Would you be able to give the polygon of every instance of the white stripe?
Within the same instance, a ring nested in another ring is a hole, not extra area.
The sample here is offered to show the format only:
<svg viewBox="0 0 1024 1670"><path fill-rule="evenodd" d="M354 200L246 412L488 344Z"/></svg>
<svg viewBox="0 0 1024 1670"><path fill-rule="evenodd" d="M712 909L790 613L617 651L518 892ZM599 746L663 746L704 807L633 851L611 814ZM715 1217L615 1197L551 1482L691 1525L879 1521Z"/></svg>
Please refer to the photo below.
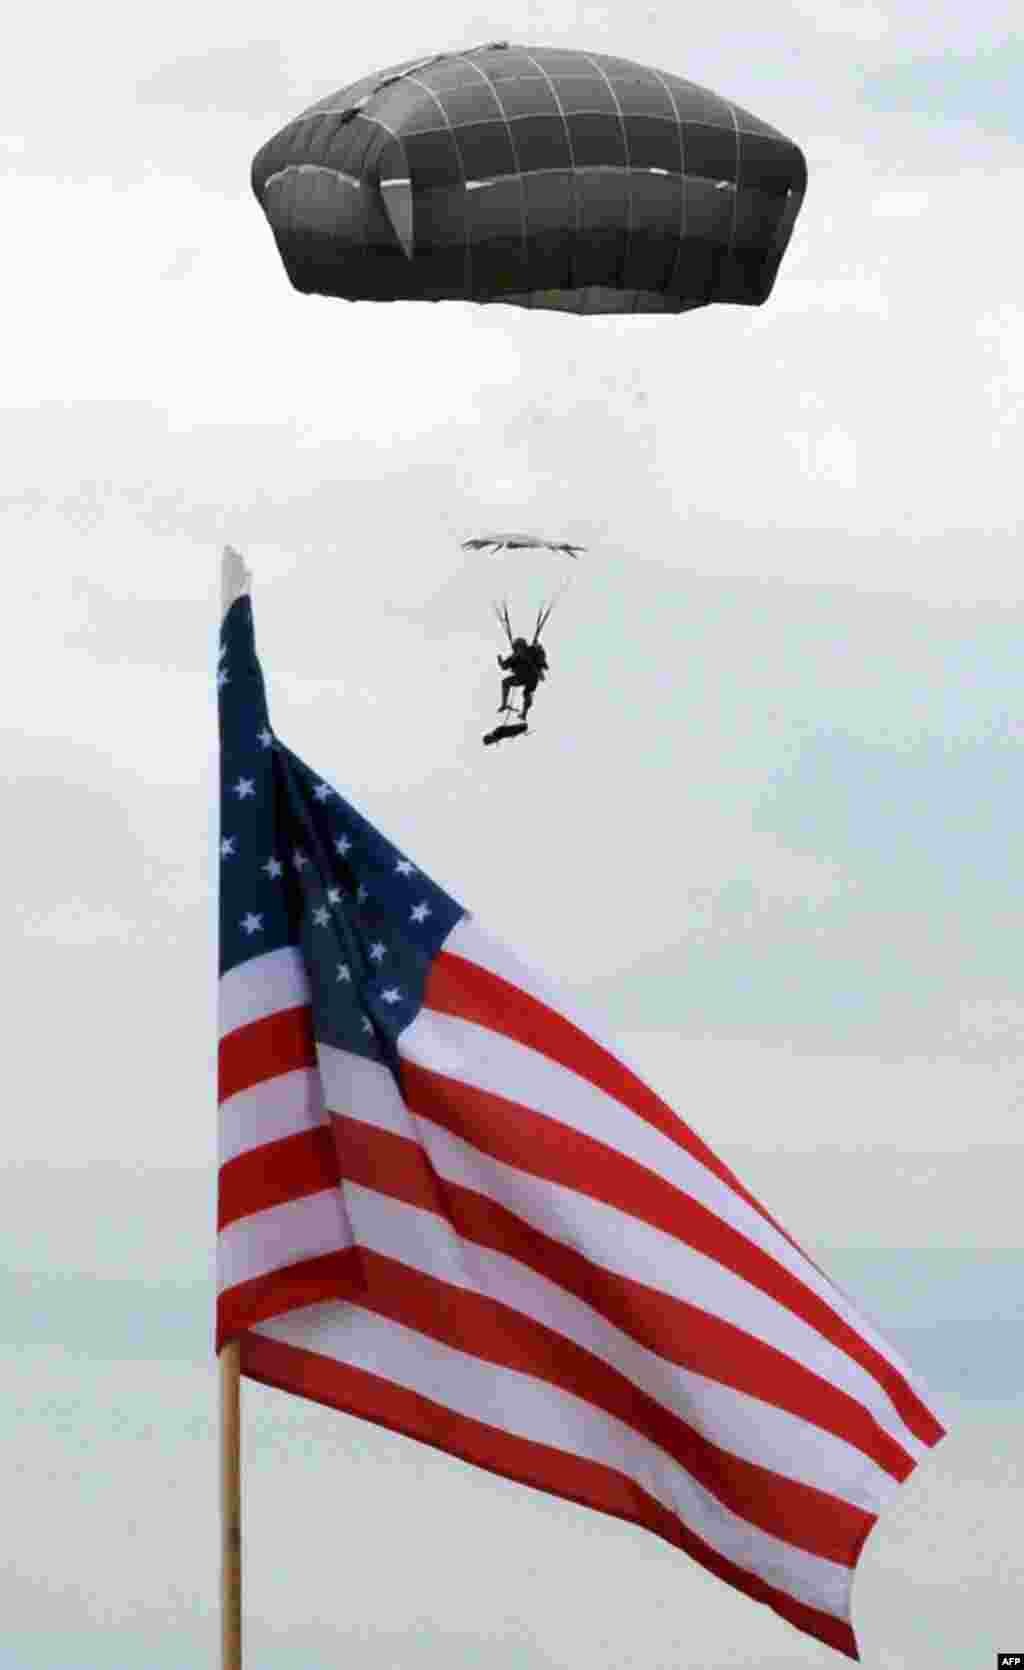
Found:
<svg viewBox="0 0 1024 1670"><path fill-rule="evenodd" d="M569 1109L578 1109L584 1096L615 1109L624 1131L627 1124L661 1150L656 1154L641 1150L635 1157L735 1222L750 1239L756 1239L797 1274L877 1347L879 1342L851 1306L732 1192L724 1189L705 1169L652 1128L621 1110L620 1105L588 1085L584 1080L533 1052L488 1032L483 1034L489 1051L513 1051L557 1086L559 1080L571 1080L573 1093L552 1091L553 1103L564 1122ZM402 1104L390 1073L379 1065L324 1046L320 1050L321 1071L327 1088L326 1101L336 1112L349 1113L424 1144L438 1165L437 1147L448 1148L447 1164L453 1164L452 1153L464 1148L440 1129L413 1120ZM300 954L293 946L254 958L227 973L220 982L221 1026L227 1030L308 1000L308 982ZM565 1217L567 1201L573 1205L570 1221L575 1217L580 1197L560 1189L559 1219L538 1216L536 1202L544 1203L551 1186L525 1180L512 1169L489 1164L481 1177L479 1156L462 1151L454 1163L470 1187L504 1197L504 1202L547 1234ZM482 964L486 955L492 971L506 978L516 974L518 984L555 1008L558 999L548 983L474 927L471 933L462 920L447 938L446 948ZM874 1380L857 1368L860 1384L876 1388L866 1398L862 1390L846 1387L873 1411L880 1425L917 1460L927 1448L906 1427ZM259 1104L267 1141L305 1127L301 1101L291 1089L285 1093L276 1124L270 1099ZM403 1055L427 1034L436 1044L444 1032L451 1036L458 1027L474 1037L483 1030L433 1013L417 1020L401 1037ZM599 1261L639 1280L637 1268L619 1265L604 1252L609 1236L622 1235L623 1229L604 1223L594 1239ZM789 1352L812 1368L824 1350L836 1364L850 1362L814 1334L815 1352L791 1344ZM503 1082L494 1086L500 1093L511 1084L521 1084L527 1075L523 1067L510 1061ZM750 1332L749 1305L734 1305L728 1319ZM481 1071L476 1077L465 1059L458 1062L457 1075L470 1082L490 1083ZM911 1376L897 1354L881 1342L885 1357L913 1384ZM774 1345L780 1345L778 1328L774 1325L760 1335ZM661 1236L672 1259L678 1262L679 1244ZM243 1150L231 1145L244 1137L226 1135L226 1156ZM622 1214L614 1215L630 1237L634 1220ZM228 1116L228 1131L236 1125L242 1109ZM659 1270L654 1264L652 1285L660 1286ZM811 1336L805 1325L798 1324L804 1340ZM621 1136L616 1147L629 1151ZM544 1106L544 1097L539 1093L535 1105Z"/></svg>
<svg viewBox="0 0 1024 1670"><path fill-rule="evenodd" d="M400 1036L400 1057L497 1096L514 1093L514 1100L602 1143L638 1163L686 1196L692 1197L791 1272L838 1311L838 1296L799 1254L743 1200L668 1138L583 1078L542 1055L491 1030L425 1009ZM857 1376L874 1388L868 1403L900 1443L918 1444L872 1376L858 1366ZM839 1357L841 1349L827 1344L809 1324L799 1322L806 1342L800 1358L809 1364L825 1349ZM639 1247L631 1214L616 1213L623 1230L602 1229L601 1243L615 1233L624 1234L632 1259ZM678 1262L680 1244L658 1230L657 1257ZM646 1276L636 1265L621 1272L662 1287L653 1258ZM777 1324L760 1336L777 1345L779 1337ZM791 1316L783 1299L771 1303Z"/></svg>
<svg viewBox="0 0 1024 1670"><path fill-rule="evenodd" d="M318 1043L317 1052L325 1104L334 1114L349 1115L418 1142L419 1123L406 1107L390 1070L381 1063L324 1043Z"/></svg>
<svg viewBox="0 0 1024 1670"><path fill-rule="evenodd" d="M717 1212L794 1274L819 1297L904 1378L927 1406L929 1394L905 1361L855 1304L753 1209L706 1168L641 1120L623 1111L695 1169L680 1186ZM573 1003L545 974L529 965L507 946L481 929L472 917L462 917L446 938L443 949L518 987L573 1024L644 1084L643 1070L584 1010ZM651 1159L640 1161L671 1181L684 1174L669 1170L664 1158L652 1164ZM928 1449L908 1431L904 1441L918 1459ZM423 1011L399 1040L404 1054L406 1041L423 1020ZM692 1179L699 1175L709 1180L711 1187L698 1187ZM616 1147L630 1153L617 1131ZM488 1052L494 1035L488 1031ZM556 1116L569 1124L561 1110ZM580 1102L577 1095L569 1105ZM431 1012L432 1022L440 1018Z"/></svg>
<svg viewBox="0 0 1024 1670"><path fill-rule="evenodd" d="M355 1243L443 1282L490 1298L572 1341L626 1377L636 1387L732 1455L832 1494L874 1514L888 1493L892 1478L851 1444L767 1402L671 1364L627 1336L588 1305L511 1257L462 1240L443 1217L348 1182L344 1195Z"/></svg>
<svg viewBox="0 0 1024 1670"><path fill-rule="evenodd" d="M274 1014L310 1002L310 986L301 954L297 946L287 946L249 959L226 972L220 978L218 991L219 1035L222 1039L236 1029Z"/></svg>
<svg viewBox="0 0 1024 1670"><path fill-rule="evenodd" d="M320 1305L261 1324L254 1332L378 1375L463 1415L508 1433L602 1465L631 1478L725 1558L799 1600L846 1620L848 1616L852 1572L836 1563L795 1548L732 1514L664 1454L616 1419L571 1394L525 1374L486 1362L354 1305Z"/></svg>
<svg viewBox="0 0 1024 1670"><path fill-rule="evenodd" d="M474 917L467 914L458 920L444 940L442 951L460 957L523 991L574 1025L643 1082L643 1071L605 1032L597 1017L576 1003L567 992L540 970L523 959L501 940L482 929Z"/></svg>
<svg viewBox="0 0 1024 1670"><path fill-rule="evenodd" d="M217 1286L220 1293L243 1282L280 1270L307 1259L342 1250L353 1243L341 1191L332 1188L249 1215L226 1226L217 1236Z"/></svg>
<svg viewBox="0 0 1024 1670"><path fill-rule="evenodd" d="M536 1050L485 1026L424 1008L402 1033L399 1045L402 1058L491 1095L508 1098L589 1137L648 1170L660 1180L700 1203L805 1282L812 1271L806 1260L741 1197L680 1146L609 1093L595 1086L589 1079ZM831 1299L831 1289L824 1283L824 1297Z"/></svg>
<svg viewBox="0 0 1024 1670"><path fill-rule="evenodd" d="M222 1102L219 1109L219 1161L221 1165L255 1149L310 1130L328 1122L319 1074L312 1068L302 1068L285 1073L236 1093Z"/></svg>
<svg viewBox="0 0 1024 1670"><path fill-rule="evenodd" d="M651 1396L700 1426L714 1441L749 1459L844 1496L875 1512L884 1475L854 1447L763 1402L677 1367L636 1343L593 1310L517 1261L460 1240L445 1220L347 1182L343 1186L346 1239L338 1242L336 1217L308 1201L324 1201L323 1194L257 1214L223 1231L218 1248L222 1288L278 1268L282 1246L287 1249L285 1264L355 1241L445 1280L483 1292L561 1332L622 1371ZM224 1158L322 1124L324 1100L318 1075L308 1068L239 1094L222 1105ZM324 1045L320 1047L333 1108L420 1142L425 1134L460 1147L456 1139L415 1119L401 1101L391 1074L379 1064ZM434 1140L426 1145L437 1170L450 1181L457 1181L452 1164L439 1160ZM804 1450L825 1470L801 1469L795 1459ZM710 1408L730 1411L724 1422L707 1419ZM841 1490L835 1481L846 1476L852 1481ZM313 1216L317 1221L311 1249L310 1229ZM753 1432L758 1434L756 1449L749 1442ZM291 1244L298 1235L300 1252Z"/></svg>
<svg viewBox="0 0 1024 1670"><path fill-rule="evenodd" d="M397 1096L368 1100L357 1116L381 1129L413 1136L425 1150L435 1171L446 1181L473 1190L509 1210L535 1229L580 1253L600 1267L704 1310L787 1355L848 1393L871 1412L878 1425L909 1451L908 1435L877 1382L859 1364L836 1349L786 1307L711 1258L626 1213L563 1186L526 1174L485 1154L425 1118L417 1117L414 1132L410 1130L410 1115Z"/></svg>

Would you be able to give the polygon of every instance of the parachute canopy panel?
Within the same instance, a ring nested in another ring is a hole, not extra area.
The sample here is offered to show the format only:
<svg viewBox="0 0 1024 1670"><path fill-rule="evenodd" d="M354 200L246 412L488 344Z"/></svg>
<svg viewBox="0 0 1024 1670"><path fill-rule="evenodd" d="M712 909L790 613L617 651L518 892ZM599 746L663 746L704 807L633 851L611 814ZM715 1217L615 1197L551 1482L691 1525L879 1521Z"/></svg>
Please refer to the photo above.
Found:
<svg viewBox="0 0 1024 1670"><path fill-rule="evenodd" d="M495 44L397 66L337 91L291 121L257 153L252 166L252 186L271 226L288 275L297 290L353 300L466 300L585 313L679 313L718 302L760 306L770 294L806 190L806 163L798 146L745 110L692 82L620 58L569 50Z"/></svg>

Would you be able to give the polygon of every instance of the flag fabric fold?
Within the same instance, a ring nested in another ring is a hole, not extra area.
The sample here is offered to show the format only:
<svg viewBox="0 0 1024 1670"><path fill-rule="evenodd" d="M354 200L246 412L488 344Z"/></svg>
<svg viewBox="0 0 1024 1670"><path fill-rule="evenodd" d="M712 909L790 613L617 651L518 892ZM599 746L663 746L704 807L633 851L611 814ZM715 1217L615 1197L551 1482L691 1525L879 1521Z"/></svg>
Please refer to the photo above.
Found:
<svg viewBox="0 0 1024 1670"><path fill-rule="evenodd" d="M646 1527L801 1630L856 1659L850 1591L858 1558L878 1515L944 1430L907 1364L679 1116L661 1101L552 983L518 959L273 735L254 639L251 600L243 593L226 609L218 664L221 758L217 1346L238 1339L242 1374L411 1436L492 1472Z"/></svg>

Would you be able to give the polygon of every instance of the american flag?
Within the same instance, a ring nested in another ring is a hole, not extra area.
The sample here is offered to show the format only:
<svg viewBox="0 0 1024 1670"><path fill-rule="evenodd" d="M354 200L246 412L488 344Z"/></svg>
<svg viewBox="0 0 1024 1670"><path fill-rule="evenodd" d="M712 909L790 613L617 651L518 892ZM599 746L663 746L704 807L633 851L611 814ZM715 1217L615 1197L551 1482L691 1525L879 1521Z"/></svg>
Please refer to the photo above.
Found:
<svg viewBox="0 0 1024 1670"><path fill-rule="evenodd" d="M850 1594L857 1560L878 1515L943 1430L908 1366L684 1121L650 1090L547 978L528 968L273 735L254 640L250 597L241 594L225 613L218 669L221 758L217 1349L237 1338L243 1375L403 1433L505 1477L644 1526L805 1633L856 1659Z"/></svg>

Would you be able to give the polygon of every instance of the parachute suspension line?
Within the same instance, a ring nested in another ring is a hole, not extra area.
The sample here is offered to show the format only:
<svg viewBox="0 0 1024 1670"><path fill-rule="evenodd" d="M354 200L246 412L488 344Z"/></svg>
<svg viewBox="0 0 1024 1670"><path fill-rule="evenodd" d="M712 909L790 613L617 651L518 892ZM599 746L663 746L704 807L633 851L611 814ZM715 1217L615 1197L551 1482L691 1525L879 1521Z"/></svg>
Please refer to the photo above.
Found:
<svg viewBox="0 0 1024 1670"><path fill-rule="evenodd" d="M503 600L500 606L496 603L492 604L495 614L506 634L510 648L513 646L513 633L511 628L508 604L507 600Z"/></svg>
<svg viewBox="0 0 1024 1670"><path fill-rule="evenodd" d="M551 600L538 610L532 643L537 644L541 633L548 622L554 609L566 591L569 582L565 581ZM491 602L494 613L505 633L510 647L514 646L514 634L511 624L509 607L506 599L500 605L496 602Z"/></svg>
<svg viewBox="0 0 1024 1670"><path fill-rule="evenodd" d="M539 611L533 641L535 645L538 641L540 634L547 623L551 615L568 588L571 581L567 578L549 602Z"/></svg>

